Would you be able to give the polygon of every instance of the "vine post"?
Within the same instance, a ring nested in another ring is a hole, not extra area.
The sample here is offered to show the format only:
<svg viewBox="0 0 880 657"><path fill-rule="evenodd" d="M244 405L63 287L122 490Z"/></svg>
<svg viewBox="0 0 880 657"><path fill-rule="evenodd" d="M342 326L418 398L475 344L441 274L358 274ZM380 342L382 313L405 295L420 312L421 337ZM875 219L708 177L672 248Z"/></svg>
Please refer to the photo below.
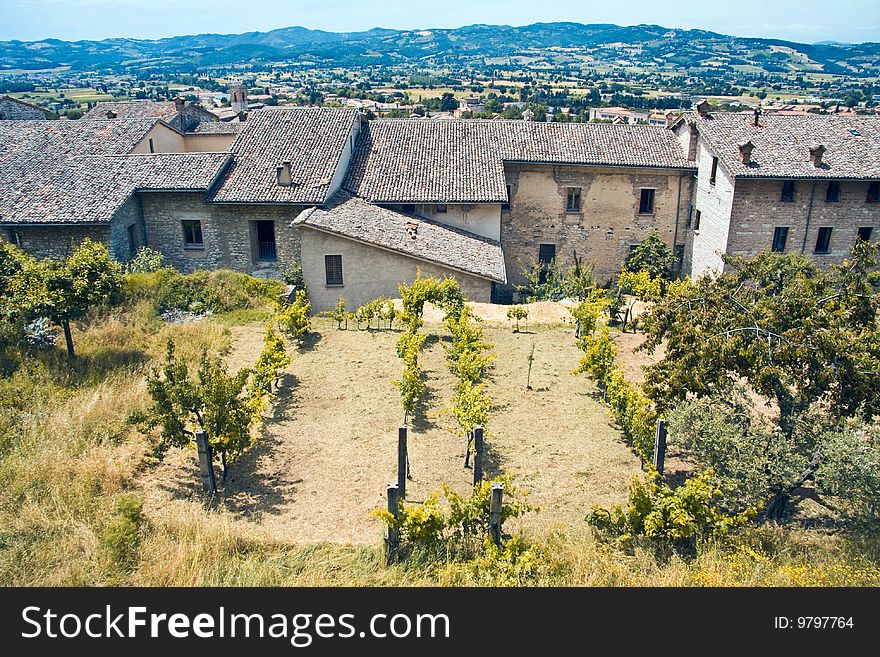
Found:
<svg viewBox="0 0 880 657"><path fill-rule="evenodd" d="M397 483L399 498L406 499L406 484L408 465L407 432L407 427L403 425L399 427L398 437L397 472Z"/></svg>
<svg viewBox="0 0 880 657"><path fill-rule="evenodd" d="M654 455L653 464L659 475L663 476L667 436L667 424L665 419L658 419L656 429L654 447Z"/></svg>
<svg viewBox="0 0 880 657"><path fill-rule="evenodd" d="M483 458L484 442L483 427L479 425L474 428L474 451L473 474L473 480L475 486L481 482L483 478Z"/></svg>
<svg viewBox="0 0 880 657"><path fill-rule="evenodd" d="M400 544L400 532L396 522L399 514L399 491L397 483L389 483L387 487L387 510L394 518L394 522L388 524L386 543L387 550L386 555L386 560L387 564L391 564L396 558Z"/></svg>
<svg viewBox="0 0 880 657"><path fill-rule="evenodd" d="M490 531L493 542L500 547L501 544L501 532L503 496L503 488L504 486L502 482L492 483L489 515Z"/></svg>
<svg viewBox="0 0 880 657"><path fill-rule="evenodd" d="M196 439L201 478L205 494L213 495L217 493L215 475L213 467L213 458L212 449L205 430L200 429L194 433Z"/></svg>

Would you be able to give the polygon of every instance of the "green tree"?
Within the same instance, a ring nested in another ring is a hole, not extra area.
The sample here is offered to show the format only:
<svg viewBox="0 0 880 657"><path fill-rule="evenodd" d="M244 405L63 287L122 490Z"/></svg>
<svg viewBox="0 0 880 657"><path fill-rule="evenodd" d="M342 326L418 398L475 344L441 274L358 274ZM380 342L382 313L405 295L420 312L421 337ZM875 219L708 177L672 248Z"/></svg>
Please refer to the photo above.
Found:
<svg viewBox="0 0 880 657"><path fill-rule="evenodd" d="M198 429L205 431L216 457L220 458L223 470L223 482L227 477L229 465L253 444L252 428L257 418L252 401L255 394L248 384L251 372L246 368L230 376L220 360L209 358L204 351L201 356L196 376L192 376L186 362L176 356L173 342L169 341L165 361L161 368L154 368L147 376L147 388L153 402L145 417L147 427L160 427L161 439L158 449L161 453L172 447L180 447L191 444Z"/></svg>
<svg viewBox="0 0 880 657"><path fill-rule="evenodd" d="M12 315L27 317L45 317L63 329L68 357L75 358L75 352L70 323L85 316L93 308L109 301L122 288L121 268L118 262L114 261L104 245L85 239L69 258L63 259L51 259L37 260L6 249L3 268L12 273L5 279L3 301L5 311Z"/></svg>
<svg viewBox="0 0 880 657"><path fill-rule="evenodd" d="M674 268L676 261L676 257L657 231L651 231L644 240L629 253L624 264L626 270L636 273L646 271L652 279L667 281L674 279Z"/></svg>
<svg viewBox="0 0 880 657"><path fill-rule="evenodd" d="M448 112L455 110L459 107L459 102L455 99L453 93L446 92L442 94L440 99L439 108L441 111Z"/></svg>
<svg viewBox="0 0 880 657"><path fill-rule="evenodd" d="M647 317L647 339L643 347L650 351L665 343L665 358L646 369L646 390L662 412L689 398L730 398L737 385L742 383L774 408L774 430L770 433L775 449L786 451L791 462L796 454L804 469L794 478L780 477L789 484L777 486L767 507L767 515L780 516L794 490L801 483L815 477L825 461L824 442L817 439L817 433L834 428L847 418L858 417L868 420L880 414L880 329L878 325L878 246L859 241L850 258L827 273L799 254L763 253L752 259L728 258L730 271L717 277L672 283L666 297L655 305Z"/></svg>

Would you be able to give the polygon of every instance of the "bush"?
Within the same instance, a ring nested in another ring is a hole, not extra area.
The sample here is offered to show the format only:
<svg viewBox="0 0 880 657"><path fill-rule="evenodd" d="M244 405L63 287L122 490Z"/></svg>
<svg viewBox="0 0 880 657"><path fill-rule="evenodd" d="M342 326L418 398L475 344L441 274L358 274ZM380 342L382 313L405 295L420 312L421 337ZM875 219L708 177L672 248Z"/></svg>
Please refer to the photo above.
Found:
<svg viewBox="0 0 880 657"><path fill-rule="evenodd" d="M141 541L141 528L145 521L143 514L143 501L137 496L129 494L120 497L117 501L114 515L101 536L101 542L111 562L118 568L125 571L131 570L136 564Z"/></svg>
<svg viewBox="0 0 880 657"><path fill-rule="evenodd" d="M125 266L126 272L131 273L152 273L158 271L163 268L164 257L160 252L145 246L138 249L134 257Z"/></svg>
<svg viewBox="0 0 880 657"><path fill-rule="evenodd" d="M300 339L310 330L311 324L311 306L307 296L305 290L298 290L294 301L282 307L276 315L275 319L280 329L290 337L294 339Z"/></svg>
<svg viewBox="0 0 880 657"><path fill-rule="evenodd" d="M281 280L286 284L292 286L295 291L305 290L304 276L302 268L299 264L294 262L288 265L281 273Z"/></svg>
<svg viewBox="0 0 880 657"><path fill-rule="evenodd" d="M630 484L628 501L626 507L616 506L611 511L595 506L587 521L600 531L626 539L639 536L666 543L677 543L687 539L717 539L725 536L734 528L745 524L754 513L753 509L733 515L724 512L719 503L723 495L711 469L689 477L683 485L674 488L664 482L655 469L649 466L643 480L635 477Z"/></svg>
<svg viewBox="0 0 880 657"><path fill-rule="evenodd" d="M508 320L515 320L514 332L519 332L519 321L528 319L528 309L522 306L516 305L507 309L506 315Z"/></svg>

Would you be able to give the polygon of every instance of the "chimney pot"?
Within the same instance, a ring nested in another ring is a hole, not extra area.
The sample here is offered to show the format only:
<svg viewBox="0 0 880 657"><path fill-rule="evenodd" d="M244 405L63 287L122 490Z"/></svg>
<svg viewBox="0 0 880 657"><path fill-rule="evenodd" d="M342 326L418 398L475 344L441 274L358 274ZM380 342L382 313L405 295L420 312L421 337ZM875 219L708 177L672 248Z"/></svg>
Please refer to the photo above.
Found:
<svg viewBox="0 0 880 657"><path fill-rule="evenodd" d="M751 161L751 155L754 148L754 144L749 140L737 144L739 150L740 158L741 162L746 165L749 165Z"/></svg>
<svg viewBox="0 0 880 657"><path fill-rule="evenodd" d="M756 107L754 110L754 119L753 123L754 127L759 127L759 118L761 113L760 108Z"/></svg>
<svg viewBox="0 0 880 657"><path fill-rule="evenodd" d="M186 102L184 98L178 96L174 100L175 106L177 111L182 111L184 107Z"/></svg>
<svg viewBox="0 0 880 657"><path fill-rule="evenodd" d="M239 113L238 111L238 119L240 122L244 122L247 120L248 112L244 111L240 111Z"/></svg>
<svg viewBox="0 0 880 657"><path fill-rule="evenodd" d="M286 161L276 167L276 172L277 184L280 186L292 186L292 181L291 168L292 164L290 161Z"/></svg>
<svg viewBox="0 0 880 657"><path fill-rule="evenodd" d="M702 117L707 117L709 114L710 105L708 101L704 99L696 105L697 113Z"/></svg>
<svg viewBox="0 0 880 657"><path fill-rule="evenodd" d="M827 149L821 144L814 144L809 147L810 160L813 165L818 168L822 166L822 160L823 156Z"/></svg>
<svg viewBox="0 0 880 657"><path fill-rule="evenodd" d="M113 119L117 118L118 114L113 110L108 110L106 113L106 117L109 119Z"/></svg>

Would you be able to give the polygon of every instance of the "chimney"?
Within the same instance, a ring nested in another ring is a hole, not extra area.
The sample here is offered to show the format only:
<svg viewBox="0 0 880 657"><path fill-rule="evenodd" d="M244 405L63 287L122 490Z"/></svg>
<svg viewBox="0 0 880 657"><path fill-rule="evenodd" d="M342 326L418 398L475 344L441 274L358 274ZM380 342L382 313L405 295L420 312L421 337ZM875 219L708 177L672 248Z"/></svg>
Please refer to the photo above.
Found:
<svg viewBox="0 0 880 657"><path fill-rule="evenodd" d="M174 101L176 110L179 112L183 111L185 104L185 99L179 96L174 99Z"/></svg>
<svg viewBox="0 0 880 657"><path fill-rule="evenodd" d="M822 159L826 149L823 144L812 144L809 149L810 156L810 160L813 165L818 168L822 166Z"/></svg>
<svg viewBox="0 0 880 657"><path fill-rule="evenodd" d="M107 119L113 119L117 118L118 114L113 110L107 110L106 115Z"/></svg>
<svg viewBox="0 0 880 657"><path fill-rule="evenodd" d="M292 181L291 168L292 164L290 161L286 161L276 167L276 172L277 184L280 186L292 186Z"/></svg>
<svg viewBox="0 0 880 657"><path fill-rule="evenodd" d="M759 107L754 108L754 113L753 126L755 127L759 127L759 120L761 112Z"/></svg>
<svg viewBox="0 0 880 657"><path fill-rule="evenodd" d="M754 148L754 144L749 140L737 144L739 151L740 158L741 162L745 165L749 165L751 162L751 155Z"/></svg>
<svg viewBox="0 0 880 657"><path fill-rule="evenodd" d="M676 113L672 111L668 111L665 115L665 127L669 128L676 121L677 117Z"/></svg>
<svg viewBox="0 0 880 657"><path fill-rule="evenodd" d="M704 99L696 105L696 109L700 117L706 118L709 114L710 105L708 101Z"/></svg>
<svg viewBox="0 0 880 657"><path fill-rule="evenodd" d="M242 111L238 112L238 118L239 122L245 122L247 118L248 114L246 111Z"/></svg>

